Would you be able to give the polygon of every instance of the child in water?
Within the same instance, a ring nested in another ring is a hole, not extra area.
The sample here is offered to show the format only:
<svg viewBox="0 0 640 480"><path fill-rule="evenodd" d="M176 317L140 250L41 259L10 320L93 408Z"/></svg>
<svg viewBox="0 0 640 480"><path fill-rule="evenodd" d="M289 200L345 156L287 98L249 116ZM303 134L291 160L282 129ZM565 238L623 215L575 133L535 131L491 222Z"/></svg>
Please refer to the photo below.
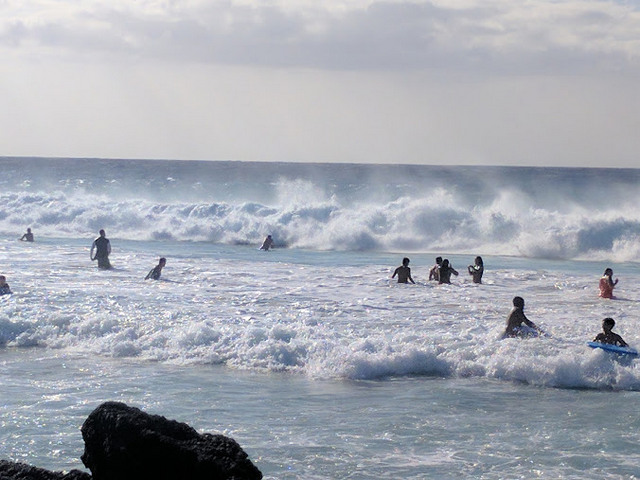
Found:
<svg viewBox="0 0 640 480"><path fill-rule="evenodd" d="M162 257L161 257L157 266L152 269L147 275L144 280L150 279L157 280L160 278L162 269L166 264L166 258Z"/></svg>
<svg viewBox="0 0 640 480"><path fill-rule="evenodd" d="M525 316L524 311L524 307L525 303L522 297L517 296L513 298L513 303L514 307L510 313L507 320L507 326L503 334L502 338L527 337L540 335L545 333ZM532 330L527 331L521 327L523 323Z"/></svg>
<svg viewBox="0 0 640 480"><path fill-rule="evenodd" d="M614 299L613 292L614 287L618 284L618 278L614 281L612 278L613 272L611 268L607 268L604 273L599 282L599 296L603 298Z"/></svg>
<svg viewBox="0 0 640 480"><path fill-rule="evenodd" d="M628 347L628 344L623 340L621 336L617 334L612 332L612 328L615 326L615 322L613 318L608 317L603 320L602 325L603 332L598 334L593 341L596 342L614 345L622 347Z"/></svg>

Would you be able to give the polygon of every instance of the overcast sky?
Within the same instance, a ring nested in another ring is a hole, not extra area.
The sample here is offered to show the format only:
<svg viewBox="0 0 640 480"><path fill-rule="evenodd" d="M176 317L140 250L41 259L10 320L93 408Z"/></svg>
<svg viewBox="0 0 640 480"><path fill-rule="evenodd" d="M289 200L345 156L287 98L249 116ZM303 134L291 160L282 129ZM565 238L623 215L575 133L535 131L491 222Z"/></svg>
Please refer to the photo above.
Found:
<svg viewBox="0 0 640 480"><path fill-rule="evenodd" d="M5 0L0 3L0 119L0 155L272 161L640 167L640 1L586 0L436 0L427 1L329 0L90 0Z"/></svg>

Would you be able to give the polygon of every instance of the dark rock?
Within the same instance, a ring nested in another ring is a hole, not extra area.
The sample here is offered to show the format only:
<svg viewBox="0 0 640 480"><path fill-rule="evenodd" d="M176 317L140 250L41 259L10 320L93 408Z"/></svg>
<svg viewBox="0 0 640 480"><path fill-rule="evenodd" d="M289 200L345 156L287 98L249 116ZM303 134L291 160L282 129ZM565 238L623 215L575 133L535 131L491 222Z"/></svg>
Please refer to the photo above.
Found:
<svg viewBox="0 0 640 480"><path fill-rule="evenodd" d="M91 480L91 476L87 473L77 470L73 470L66 474L61 472L54 472L20 463L12 462L4 460L0 460L0 480Z"/></svg>
<svg viewBox="0 0 640 480"><path fill-rule="evenodd" d="M94 480L140 480L144 479L165 480L258 480L262 478L261 472L254 466L240 446L232 439L222 435L200 434L190 426L158 415L150 415L138 409L119 402L107 402L96 408L85 421L81 430L86 445L82 460L85 466L91 470Z"/></svg>

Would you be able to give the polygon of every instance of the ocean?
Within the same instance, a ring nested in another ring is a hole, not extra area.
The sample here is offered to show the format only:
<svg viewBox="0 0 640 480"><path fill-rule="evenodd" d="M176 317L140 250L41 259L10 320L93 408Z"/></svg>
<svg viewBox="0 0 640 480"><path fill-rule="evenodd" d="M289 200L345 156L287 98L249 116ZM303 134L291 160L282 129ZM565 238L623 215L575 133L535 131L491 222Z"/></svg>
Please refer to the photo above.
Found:
<svg viewBox="0 0 640 480"><path fill-rule="evenodd" d="M640 374L637 363L586 346L600 330L603 317L614 317L617 331L632 347L640 347L638 324L640 228L640 170L165 161L82 159L0 158L0 268L14 294L0 297L0 457L54 470L83 469L80 427L89 413L103 401L115 400L186 423L202 432L223 433L236 439L267 479L531 479L640 479L638 418ZM527 316L548 334L541 338L500 340L515 294L525 298ZM112 270L100 271L89 257L90 246L102 227L112 244ZM448 258L459 273L448 286L427 280L436 255ZM598 298L598 280L608 266L619 280L614 301ZM407 255L415 285L398 284L389 277ZM473 284L466 268L480 254L485 262L483 285ZM160 281L143 280L160 256L168 258ZM265 252L258 249L267 234L274 236L275 249ZM18 241L29 226L36 237L33 243Z"/></svg>

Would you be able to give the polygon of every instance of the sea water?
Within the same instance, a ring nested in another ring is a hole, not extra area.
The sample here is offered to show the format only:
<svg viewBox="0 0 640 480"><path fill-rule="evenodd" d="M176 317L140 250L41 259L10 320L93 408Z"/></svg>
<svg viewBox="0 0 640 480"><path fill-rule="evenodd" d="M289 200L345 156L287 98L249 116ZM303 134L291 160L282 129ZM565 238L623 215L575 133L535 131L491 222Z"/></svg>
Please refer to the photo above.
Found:
<svg viewBox="0 0 640 480"><path fill-rule="evenodd" d="M201 432L223 433L237 440L267 479L528 478L640 478L640 459L637 455L640 372L636 363L587 347L606 315L616 319L616 329L631 346L640 347L637 318L640 278L635 257L639 241L637 170L599 170L271 164L41 159L3 159L0 196L0 270L15 293L0 298L0 457L57 470L83 469L80 426L88 414L103 401L116 400L190 424ZM548 334L538 339L500 339L514 294L526 299L526 315ZM112 241L112 270L100 272L89 258L90 244L102 227ZM459 273L450 286L427 281L436 255L448 257ZM608 266L619 280L614 301L597 297L598 278ZM399 285L389 277L407 254L416 285ZM465 268L480 254L486 263L482 286L473 284ZM142 280L161 255L168 259L160 281ZM268 232L278 247L266 253L257 249ZM28 226L35 232L35 243L17 241Z"/></svg>

